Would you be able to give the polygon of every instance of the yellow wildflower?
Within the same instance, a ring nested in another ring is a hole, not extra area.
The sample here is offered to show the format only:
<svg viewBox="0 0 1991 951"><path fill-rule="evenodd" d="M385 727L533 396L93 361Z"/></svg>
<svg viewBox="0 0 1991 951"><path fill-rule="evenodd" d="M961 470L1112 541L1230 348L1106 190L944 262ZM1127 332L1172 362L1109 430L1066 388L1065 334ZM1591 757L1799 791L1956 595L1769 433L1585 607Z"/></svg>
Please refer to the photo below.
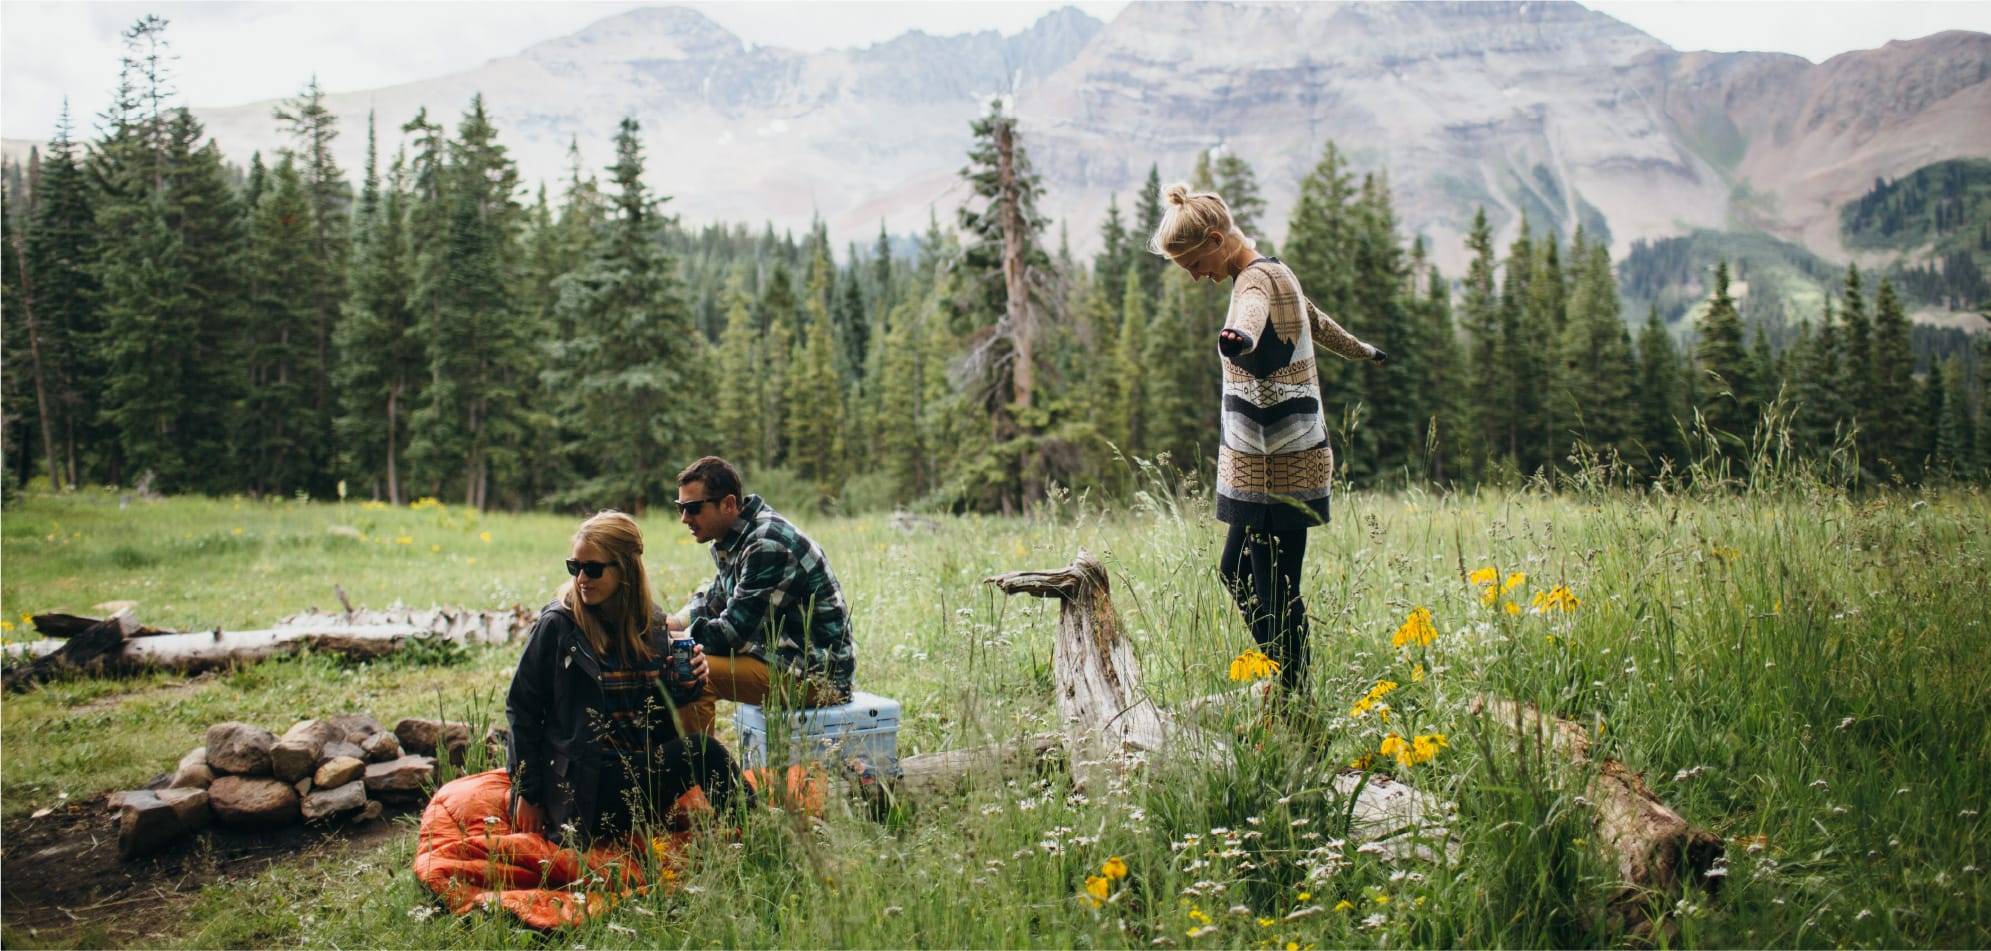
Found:
<svg viewBox="0 0 1991 951"><path fill-rule="evenodd" d="M0 631L11 631L15 629L15 625L10 621L0 619Z"/></svg>
<svg viewBox="0 0 1991 951"><path fill-rule="evenodd" d="M1302 902L1308 901L1312 898L1311 891L1302 891L1297 894L1297 899Z"/></svg>
<svg viewBox="0 0 1991 951"><path fill-rule="evenodd" d="M1276 919L1268 917L1259 917L1257 922L1261 928L1270 928L1276 921Z"/></svg>
<svg viewBox="0 0 1991 951"><path fill-rule="evenodd" d="M1412 610L1393 637L1393 646L1402 647L1408 644L1424 646L1429 644L1437 637L1430 610L1421 606Z"/></svg>
<svg viewBox="0 0 1991 951"><path fill-rule="evenodd" d="M1185 933L1187 937L1193 939L1200 938L1215 933L1218 929L1213 925L1206 925L1198 928L1188 929Z"/></svg>
<svg viewBox="0 0 1991 951"><path fill-rule="evenodd" d="M403 534L396 537L395 543L402 545L412 545L414 540L411 535Z"/></svg>
<svg viewBox="0 0 1991 951"><path fill-rule="evenodd" d="M1103 902L1109 893L1110 886L1109 879L1103 876L1088 876L1085 885L1085 893L1096 901Z"/></svg>
<svg viewBox="0 0 1991 951"><path fill-rule="evenodd" d="M1129 872L1126 862L1120 856L1111 856L1102 866L1102 873L1108 880L1114 880L1125 878Z"/></svg>
<svg viewBox="0 0 1991 951"><path fill-rule="evenodd" d="M1191 919L1208 925L1212 920L1210 916L1197 907L1192 907L1187 915Z"/></svg>
<svg viewBox="0 0 1991 951"><path fill-rule="evenodd" d="M1511 615L1517 615L1523 611L1518 604L1512 601L1508 601L1503 603L1502 607L1505 613Z"/></svg>
<svg viewBox="0 0 1991 951"><path fill-rule="evenodd" d="M1351 708L1349 716L1353 718L1359 718L1371 709L1375 708L1381 699L1399 686L1396 682L1387 680L1379 680L1364 697Z"/></svg>
<svg viewBox="0 0 1991 951"><path fill-rule="evenodd" d="M1378 750L1379 754L1395 758L1400 765L1409 766L1429 761L1436 756L1438 751L1448 746L1445 736L1441 734L1424 734L1407 741L1399 734L1391 733L1382 742Z"/></svg>
<svg viewBox="0 0 1991 951"><path fill-rule="evenodd" d="M1295 941L1288 941L1285 947L1285 951L1300 951L1300 945Z"/></svg>
<svg viewBox="0 0 1991 951"><path fill-rule="evenodd" d="M235 527L231 529L231 535L238 536L244 534L244 529L240 527Z"/></svg>
<svg viewBox="0 0 1991 951"><path fill-rule="evenodd" d="M1496 568L1489 565L1474 571L1469 577L1469 582L1474 585L1490 585L1498 578L1498 572Z"/></svg>
<svg viewBox="0 0 1991 951"><path fill-rule="evenodd" d="M1532 605L1536 613L1546 613L1553 611L1568 613L1574 612L1581 603L1566 585L1559 585L1548 592L1537 592L1532 599Z"/></svg>
<svg viewBox="0 0 1991 951"><path fill-rule="evenodd" d="M1400 761L1406 761L1411 747L1400 735L1390 732L1382 742L1378 751L1381 755L1395 757Z"/></svg>
<svg viewBox="0 0 1991 951"><path fill-rule="evenodd" d="M1738 549L1728 546L1715 546L1710 549L1710 553L1717 558L1725 562L1734 560L1739 557L1740 553Z"/></svg>
<svg viewBox="0 0 1991 951"><path fill-rule="evenodd" d="M431 544L431 553L440 553L443 547L438 544Z"/></svg>
<svg viewBox="0 0 1991 951"><path fill-rule="evenodd" d="M1389 904L1391 900L1389 895L1379 894L1374 897L1374 902L1379 905L1385 905Z"/></svg>
<svg viewBox="0 0 1991 951"><path fill-rule="evenodd" d="M1503 584L1501 590L1503 594L1526 581L1527 575L1522 572L1515 572L1510 574Z"/></svg>
<svg viewBox="0 0 1991 951"><path fill-rule="evenodd" d="M1236 657L1230 664L1228 675L1230 680L1239 682L1261 680L1277 674L1280 668L1279 663L1256 649L1247 649Z"/></svg>
<svg viewBox="0 0 1991 951"><path fill-rule="evenodd" d="M1352 910L1355 906L1351 901L1343 899L1337 902L1333 909L1337 912L1344 912Z"/></svg>
<svg viewBox="0 0 1991 951"><path fill-rule="evenodd" d="M1420 683L1424 681L1426 674L1425 669L1422 664L1418 664L1413 667L1411 678L1413 683Z"/></svg>
<svg viewBox="0 0 1991 951"><path fill-rule="evenodd" d="M479 536L481 542L489 544L492 540L492 534L487 530L481 532Z"/></svg>

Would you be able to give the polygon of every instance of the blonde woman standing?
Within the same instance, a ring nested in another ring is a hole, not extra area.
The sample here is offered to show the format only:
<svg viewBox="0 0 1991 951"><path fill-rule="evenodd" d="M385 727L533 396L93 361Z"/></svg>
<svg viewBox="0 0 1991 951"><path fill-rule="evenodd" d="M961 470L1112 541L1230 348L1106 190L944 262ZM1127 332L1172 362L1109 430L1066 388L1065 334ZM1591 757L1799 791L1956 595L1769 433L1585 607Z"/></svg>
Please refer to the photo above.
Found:
<svg viewBox="0 0 1991 951"><path fill-rule="evenodd" d="M1221 197L1176 184L1164 189L1165 212L1149 248L1188 272L1194 280L1233 280L1228 313L1217 343L1224 375L1217 485L1217 518L1230 526L1219 569L1262 651L1280 664L1281 682L1288 690L1302 684L1308 657L1308 623L1300 586L1308 529L1328 521L1333 467L1314 357L1316 343L1346 359L1385 362L1386 354L1350 334L1307 298L1292 271L1277 259L1258 255L1253 239L1239 231Z"/></svg>

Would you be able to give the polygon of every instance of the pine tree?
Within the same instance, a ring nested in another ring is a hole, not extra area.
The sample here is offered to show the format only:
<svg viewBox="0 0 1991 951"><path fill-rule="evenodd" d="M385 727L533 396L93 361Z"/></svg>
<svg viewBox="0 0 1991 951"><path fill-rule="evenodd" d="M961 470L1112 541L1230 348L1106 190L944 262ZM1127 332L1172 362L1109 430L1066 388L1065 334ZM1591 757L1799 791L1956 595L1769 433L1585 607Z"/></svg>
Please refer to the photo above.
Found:
<svg viewBox="0 0 1991 951"><path fill-rule="evenodd" d="M411 216L411 235L419 248L412 301L418 334L425 343L429 375L422 402L410 421L409 463L433 492L450 483L461 486L464 504L481 510L521 464L532 435L526 421L530 382L539 372L532 342L516 312L517 237L522 211L517 200L517 173L489 121L480 95L472 101L447 148L448 164L435 167L431 140L440 133L420 116L414 177L419 198Z"/></svg>
<svg viewBox="0 0 1991 951"><path fill-rule="evenodd" d="M1829 297L1816 332L1811 333L1808 324L1800 324L1798 340L1792 345L1789 358L1791 365L1790 381L1794 431L1804 453L1820 459L1830 451L1844 422L1843 402L1840 397L1840 334Z"/></svg>
<svg viewBox="0 0 1991 951"><path fill-rule="evenodd" d="M373 122L370 115L365 178L355 223L353 266L343 318L335 336L335 384L342 402L338 426L349 469L374 484L372 495L398 506L404 501L402 460L408 441L407 422L425 368L422 343L414 332L414 318L408 306L411 284L405 227L406 191L404 159L396 158L383 193L379 174Z"/></svg>
<svg viewBox="0 0 1991 951"><path fill-rule="evenodd" d="M1923 484L1935 485L1951 482L1959 473L1957 449L1962 447L1961 435L1967 431L1967 416L1958 413L1955 423L1951 418L1951 387L1944 360L1932 358L1929 372L1920 388L1920 409L1926 424L1923 428L1924 444L1918 448L1920 478Z"/></svg>
<svg viewBox="0 0 1991 951"><path fill-rule="evenodd" d="M1122 219L1116 193L1110 196L1106 214L1100 229L1101 248L1093 262L1093 273L1101 288L1101 297L1117 308L1123 297L1129 258L1128 246L1130 238Z"/></svg>
<svg viewBox="0 0 1991 951"><path fill-rule="evenodd" d="M760 352L765 339L758 329L744 272L736 270L729 278L723 298L728 319L717 349L716 374L719 384L714 388L711 427L721 442L720 449L723 457L749 469L757 469L764 464L769 441L765 431L766 365Z"/></svg>
<svg viewBox="0 0 1991 951"><path fill-rule="evenodd" d="M1561 357L1555 383L1554 417L1564 429L1557 436L1576 435L1593 450L1630 457L1635 430L1633 390L1639 374L1628 330L1620 314L1618 295L1607 248L1600 244L1584 248L1585 259L1571 258L1578 271L1568 304L1569 322L1561 336Z"/></svg>
<svg viewBox="0 0 1991 951"><path fill-rule="evenodd" d="M245 245L244 213L237 201L217 145L211 140L203 144L204 128L185 108L176 108L166 121L168 222L181 243L188 311L183 320L189 335L183 342L186 365L180 392L162 395L178 408L177 436L185 464L181 488L216 493L237 488L233 475L209 461L226 458L241 418L246 379L239 359L244 318L241 264ZM322 434L316 474L322 482L328 470L322 446L330 434Z"/></svg>
<svg viewBox="0 0 1991 951"><path fill-rule="evenodd" d="M1465 277L1460 312L1461 327L1467 339L1468 355L1466 397L1472 439L1479 458L1475 468L1484 472L1496 458L1511 458L1506 437L1506 404L1505 353L1495 275L1496 266L1491 229L1482 206L1477 212L1467 238L1467 248L1473 254Z"/></svg>
<svg viewBox="0 0 1991 951"><path fill-rule="evenodd" d="M1498 322L1503 380L1501 398L1501 441L1508 459L1522 475L1537 472L1546 455L1532 440L1542 420L1539 383L1547 355L1530 347L1537 342L1531 288L1535 273L1536 256L1529 221L1524 217L1503 265L1507 276L1500 289Z"/></svg>
<svg viewBox="0 0 1991 951"><path fill-rule="evenodd" d="M308 190L291 155L285 154L269 174L259 205L252 213L249 232L249 266L257 278L248 306L244 361L249 386L236 443L240 468L252 492L280 495L305 488L318 476L318 434L311 426L311 372L315 364L314 330L316 316L309 298L295 292L313 272Z"/></svg>
<svg viewBox="0 0 1991 951"><path fill-rule="evenodd" d="M1227 149L1213 164L1214 190L1223 197L1239 230L1259 240L1261 254L1272 255L1269 242L1260 233L1261 218L1265 210L1265 202L1260 191L1254 171L1246 161Z"/></svg>
<svg viewBox="0 0 1991 951"><path fill-rule="evenodd" d="M881 218L878 237L873 250L873 256L870 262L870 284L867 301L867 312L882 334L884 325L888 322L888 315L897 302L897 273L891 242L884 223Z"/></svg>
<svg viewBox="0 0 1991 951"><path fill-rule="evenodd" d="M848 255L851 270L844 278L837 281L837 296L834 310L836 337L839 348L839 365L844 380L855 382L861 378L869 344L870 329L861 283L857 275L859 257L854 243L849 246Z"/></svg>
<svg viewBox="0 0 1991 951"><path fill-rule="evenodd" d="M1148 245L1164 217L1162 187L1157 164L1152 163L1142 190L1137 197L1135 208L1135 229L1124 249L1128 263L1134 266L1139 277L1138 282L1146 296L1146 305L1151 311L1159 302L1165 268L1170 264L1163 258L1149 252Z"/></svg>
<svg viewBox="0 0 1991 951"><path fill-rule="evenodd" d="M95 199L73 142L66 101L55 134L40 168L30 222L9 222L17 229L5 252L22 270L26 293L8 309L28 338L28 374L33 377L40 448L54 488L79 482L78 441L88 440L95 428L98 387L82 385L85 380L102 379L96 368L94 345L99 326L97 309ZM21 363L12 363L13 375L20 376Z"/></svg>
<svg viewBox="0 0 1991 951"><path fill-rule="evenodd" d="M1863 457L1863 465L1871 465L1874 446L1872 388L1872 341L1873 331L1857 265L1849 265L1843 284L1844 331L1842 338L1839 393L1846 416L1857 429L1856 443Z"/></svg>
<svg viewBox="0 0 1991 951"><path fill-rule="evenodd" d="M344 305L351 231L351 190L335 160L331 144L337 139L337 117L324 105L324 94L314 75L296 97L276 107L272 114L293 142L284 154L293 157L307 193L311 242L308 255L294 275L301 282L289 288L288 293L306 298L313 316L309 331L314 360L298 370L306 377L310 398L310 414L293 422L310 432L303 447L311 456L318 484L329 474L337 443L332 421L336 413L333 376L332 338Z"/></svg>
<svg viewBox="0 0 1991 951"><path fill-rule="evenodd" d="M1638 373L1635 432L1648 460L1647 472L1657 474L1666 460L1670 460L1676 470L1686 463L1686 452L1681 428L1689 404L1683 389L1686 376L1678 350L1655 305L1650 308L1638 341Z"/></svg>
<svg viewBox="0 0 1991 951"><path fill-rule="evenodd" d="M590 506L612 504L638 512L676 493L675 470L682 459L694 456L698 407L686 394L700 392L694 371L704 364L704 348L669 254L655 239L660 203L643 184L644 160L637 120L624 117L615 138L616 162L611 168L614 213L587 266L559 281L559 322L574 329L572 338L557 343L547 372L551 390L564 396L562 416L588 421L573 430L573 449L593 465L593 476L558 494L566 502Z"/></svg>
<svg viewBox="0 0 1991 951"><path fill-rule="evenodd" d="M1891 468L1901 478L1911 478L1918 468L1917 450L1922 442L1919 421L1915 413L1914 357L1910 345L1909 321L1891 280L1883 278L1876 297L1870 368L1868 424L1875 463Z"/></svg>
<svg viewBox="0 0 1991 951"><path fill-rule="evenodd" d="M1424 346L1406 300L1411 291L1408 271L1398 239L1387 180L1379 174L1365 175L1355 205L1351 208L1354 285L1340 305L1340 321L1367 342L1397 357L1386 366L1329 359L1333 373L1353 377L1364 402L1365 424L1351 432L1340 453L1351 479L1371 480L1414 469L1413 457L1421 450L1425 395L1417 384L1414 368L1423 360Z"/></svg>
<svg viewBox="0 0 1991 951"><path fill-rule="evenodd" d="M789 464L815 487L818 503L825 502L838 494L843 475L841 462L844 418L843 389L836 367L838 348L829 316L817 295L810 294L803 304L809 318L804 336L787 373L784 396L787 406L785 441Z"/></svg>
<svg viewBox="0 0 1991 951"><path fill-rule="evenodd" d="M1753 434L1755 421L1746 402L1754 387L1749 356L1744 347L1742 323L1729 292L1729 272L1727 262L1722 260L1717 266L1714 291L1707 311L1700 320L1696 357L1697 367L1705 383L1699 408L1708 425L1731 447L1744 447Z"/></svg>
<svg viewBox="0 0 1991 951"><path fill-rule="evenodd" d="M1356 334L1366 339L1373 330L1345 311L1346 303L1355 299L1359 277L1356 272L1357 214L1352 207L1357 192L1353 180L1335 143L1329 141L1317 166L1300 182L1299 192L1289 223L1284 260L1297 277L1304 292ZM1363 369L1338 359L1318 361L1323 418L1339 448L1336 461L1345 468L1355 459L1367 466L1375 461L1372 455L1355 450L1365 399ZM1346 425L1337 425L1342 420L1354 421Z"/></svg>
<svg viewBox="0 0 1991 951"><path fill-rule="evenodd" d="M1428 352L1420 361L1438 369L1421 377L1436 395L1426 404L1429 415L1424 433L1424 475L1440 486L1476 476L1472 453L1474 433L1467 399L1467 364L1454 322L1450 286L1434 264L1426 270L1426 289L1422 303L1425 322L1430 326ZM1423 251L1420 239L1416 249Z"/></svg>

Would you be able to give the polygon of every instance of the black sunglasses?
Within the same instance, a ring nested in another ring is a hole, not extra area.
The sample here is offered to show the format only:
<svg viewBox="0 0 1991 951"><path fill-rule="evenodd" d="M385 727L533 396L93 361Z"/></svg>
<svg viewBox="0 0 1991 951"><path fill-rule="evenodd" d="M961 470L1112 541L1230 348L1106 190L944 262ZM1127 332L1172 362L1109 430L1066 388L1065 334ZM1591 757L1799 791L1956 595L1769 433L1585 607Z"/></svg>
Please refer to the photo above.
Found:
<svg viewBox="0 0 1991 951"><path fill-rule="evenodd" d="M564 562L570 576L576 576L584 571L589 579L599 579L608 568L613 567L612 563L592 561L583 562L573 559L569 559Z"/></svg>
<svg viewBox="0 0 1991 951"><path fill-rule="evenodd" d="M690 500L677 500L673 502L682 514L697 517L704 504L717 503L723 501L723 496L720 500L711 498Z"/></svg>

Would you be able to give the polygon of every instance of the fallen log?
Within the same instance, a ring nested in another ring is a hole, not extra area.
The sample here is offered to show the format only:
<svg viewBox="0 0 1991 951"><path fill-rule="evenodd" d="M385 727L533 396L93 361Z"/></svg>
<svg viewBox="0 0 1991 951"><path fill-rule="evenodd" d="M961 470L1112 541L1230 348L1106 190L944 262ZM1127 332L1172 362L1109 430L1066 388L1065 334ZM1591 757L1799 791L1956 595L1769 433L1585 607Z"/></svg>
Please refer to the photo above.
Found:
<svg viewBox="0 0 1991 951"><path fill-rule="evenodd" d="M115 663L128 644L127 638L140 627L127 609L95 623L66 640L37 642L54 645L49 649L35 657L30 662L9 668L3 676L5 689L17 691L69 670L99 670Z"/></svg>
<svg viewBox="0 0 1991 951"><path fill-rule="evenodd" d="M416 640L438 640L467 645L510 642L526 633L538 614L524 607L491 611L473 611L436 608L417 610L398 607L383 611L326 612L310 611L286 618L265 630L162 633L136 639L129 635L99 649L104 671L125 671L154 668L196 673L309 649L364 659L390 655ZM9 656L35 658L41 677L77 664L61 652L79 638L65 640L47 639L7 646ZM56 658L41 666L41 658Z"/></svg>
<svg viewBox="0 0 1991 951"><path fill-rule="evenodd" d="M1140 668L1113 607L1106 570L1088 551L1080 549L1071 565L1059 570L1011 572L985 579L1006 593L1059 598L1061 607L1052 665L1064 739L1075 783L1097 782L1110 772L1126 770L1142 760L1141 754L1166 752L1199 757L1221 754L1225 740L1200 728L1188 717L1177 717L1159 708L1140 691ZM1440 843L1447 852L1454 848L1447 829L1451 806L1406 784L1376 775L1342 768L1331 783L1340 794L1350 797L1350 838L1376 842L1393 856L1436 859ZM1270 696L1270 685L1254 686L1191 704L1187 712L1207 714L1217 705Z"/></svg>
<svg viewBox="0 0 1991 951"><path fill-rule="evenodd" d="M919 754L900 760L901 775L897 784L900 793L916 797L929 797L955 791L977 778L1005 777L1040 769L1057 760L1056 754L1062 749L1061 738L1055 734L1040 734L1017 741L975 748Z"/></svg>
<svg viewBox="0 0 1991 951"><path fill-rule="evenodd" d="M1560 754L1572 764L1596 770L1585 791L1596 813L1597 840L1614 853L1623 888L1610 904L1622 922L1635 927L1646 923L1645 907L1651 894L1675 895L1688 881L1713 891L1720 883L1719 877L1708 875L1725 854L1721 838L1690 823L1656 798L1638 773L1615 759L1593 759L1591 738L1581 725L1563 718L1544 715L1536 706L1482 694L1473 701L1469 711L1516 733L1520 741L1533 740Z"/></svg>

